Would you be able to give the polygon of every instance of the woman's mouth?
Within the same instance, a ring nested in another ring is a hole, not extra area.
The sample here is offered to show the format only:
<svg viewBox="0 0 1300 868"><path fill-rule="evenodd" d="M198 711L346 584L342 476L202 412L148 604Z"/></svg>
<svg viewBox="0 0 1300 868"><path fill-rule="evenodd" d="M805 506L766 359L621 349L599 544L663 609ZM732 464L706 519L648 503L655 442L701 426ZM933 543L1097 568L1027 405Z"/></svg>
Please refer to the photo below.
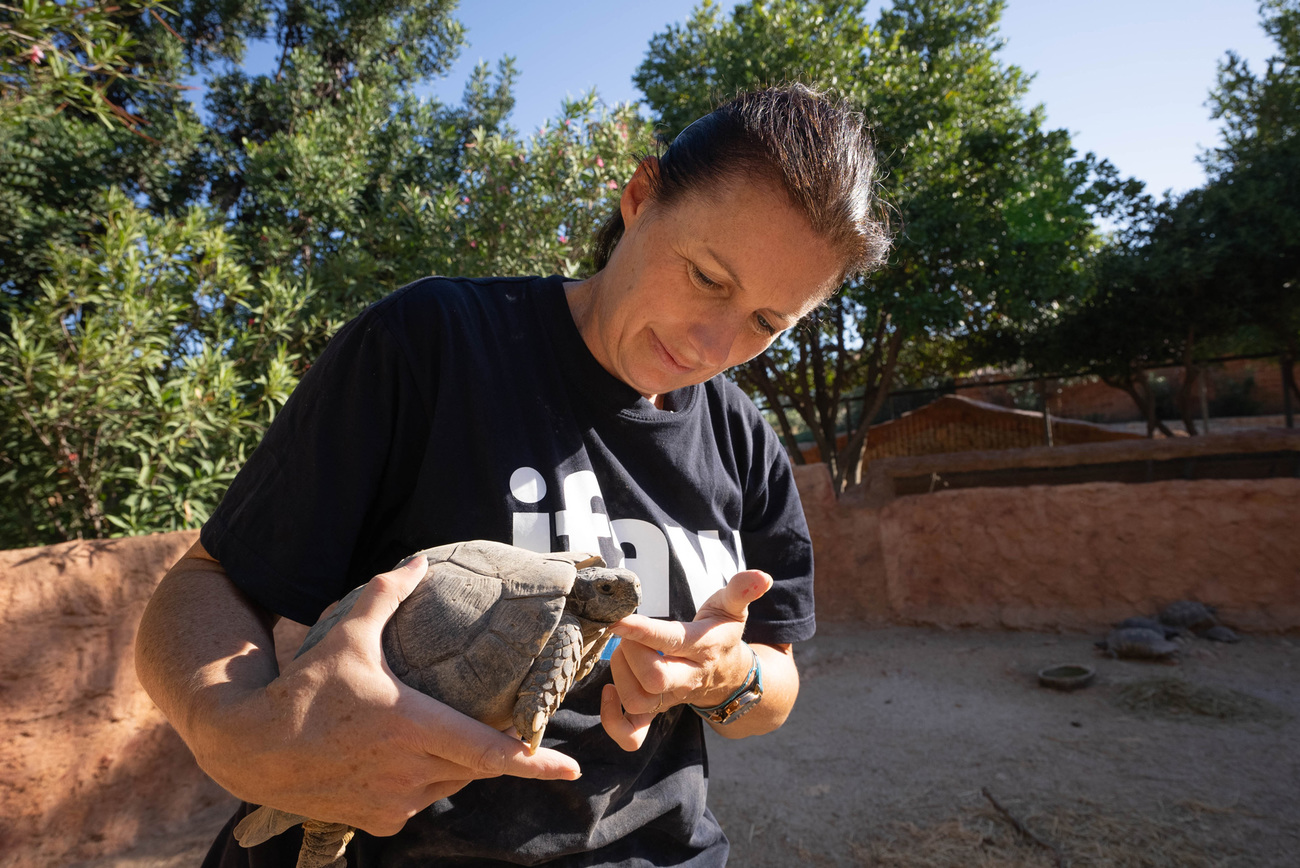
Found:
<svg viewBox="0 0 1300 868"><path fill-rule="evenodd" d="M671 353L653 331L649 329L650 343L655 353L666 368L675 373L682 374L689 373L692 368L679 362L676 356Z"/></svg>

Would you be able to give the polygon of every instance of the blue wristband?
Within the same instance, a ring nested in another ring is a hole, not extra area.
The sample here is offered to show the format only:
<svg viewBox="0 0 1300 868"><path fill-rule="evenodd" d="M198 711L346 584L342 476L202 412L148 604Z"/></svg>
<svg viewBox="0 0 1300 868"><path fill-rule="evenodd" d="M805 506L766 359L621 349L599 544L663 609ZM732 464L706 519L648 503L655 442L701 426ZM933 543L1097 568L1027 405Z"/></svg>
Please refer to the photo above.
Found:
<svg viewBox="0 0 1300 868"><path fill-rule="evenodd" d="M743 684L734 694L721 704L710 708L704 708L691 704L691 709L704 719L717 724L726 725L749 711L761 700L763 693L762 670L760 659L755 650L751 646L752 661L751 668Z"/></svg>

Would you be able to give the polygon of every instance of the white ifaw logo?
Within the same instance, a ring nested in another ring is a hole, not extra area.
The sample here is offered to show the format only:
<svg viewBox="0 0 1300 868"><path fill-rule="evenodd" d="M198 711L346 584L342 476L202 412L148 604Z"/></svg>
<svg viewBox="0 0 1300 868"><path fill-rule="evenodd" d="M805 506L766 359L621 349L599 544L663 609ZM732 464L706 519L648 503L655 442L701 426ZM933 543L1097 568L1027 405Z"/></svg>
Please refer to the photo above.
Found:
<svg viewBox="0 0 1300 868"><path fill-rule="evenodd" d="M650 617L667 617L670 613L669 584L670 552L678 559L687 578L696 610L736 573L745 569L743 551L738 531L731 531L736 558L723 546L718 529L692 532L670 524L663 529L645 520L612 518L596 510L597 500L604 503L594 472L583 470L562 477L558 511L518 511L513 514L513 545L540 553L551 552L552 520L555 534L561 538L562 551L601 552L600 539L612 540L614 551L624 554L622 566L633 571L641 581L642 603L637 612ZM510 477L510 494L526 509L536 509L548 496L544 477L533 467L519 467Z"/></svg>

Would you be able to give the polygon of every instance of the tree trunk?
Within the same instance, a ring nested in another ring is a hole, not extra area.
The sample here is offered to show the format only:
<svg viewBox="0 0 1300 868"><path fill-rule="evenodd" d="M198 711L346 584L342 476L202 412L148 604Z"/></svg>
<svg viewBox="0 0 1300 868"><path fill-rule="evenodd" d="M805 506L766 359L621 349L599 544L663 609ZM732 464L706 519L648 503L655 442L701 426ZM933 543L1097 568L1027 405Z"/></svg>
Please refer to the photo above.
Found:
<svg viewBox="0 0 1300 868"><path fill-rule="evenodd" d="M1285 427L1289 429L1294 428L1293 396L1300 399L1300 386L1297 386L1294 369L1295 354L1293 346L1287 346L1280 355L1279 362L1281 370L1283 389Z"/></svg>
<svg viewBox="0 0 1300 868"><path fill-rule="evenodd" d="M783 440L792 463L796 465L806 465L807 461L799 445L783 406L778 403L772 409L777 418Z"/></svg>
<svg viewBox="0 0 1300 868"><path fill-rule="evenodd" d="M1202 372L1199 366L1195 366L1193 357L1194 335L1194 327L1189 327L1183 354L1183 376L1177 399L1179 409L1185 429L1192 436L1197 436L1198 432L1195 423L1195 410L1193 406L1193 390Z"/></svg>
<svg viewBox="0 0 1300 868"><path fill-rule="evenodd" d="M1193 398L1193 390L1202 374L1200 368L1195 366L1184 366L1184 381L1179 389L1178 402L1183 424L1188 434L1192 436L1198 436L1199 432L1195 423L1195 415L1196 411Z"/></svg>
<svg viewBox="0 0 1300 868"><path fill-rule="evenodd" d="M1051 413L1050 409L1048 389L1046 380L1039 381L1039 390L1043 411L1044 437L1045 446L1054 446Z"/></svg>
<svg viewBox="0 0 1300 868"><path fill-rule="evenodd" d="M903 336L897 330L888 340L884 363L872 392L869 384L868 391L864 391L864 402L863 413L847 440L845 447L839 454L837 463L841 469L834 478L837 495L845 490L848 486L859 482L862 455L867 442L872 419L878 414L890 389ZM869 406L866 399L869 393L871 397Z"/></svg>
<svg viewBox="0 0 1300 868"><path fill-rule="evenodd" d="M1101 378L1110 386L1120 389L1130 396L1146 421L1148 438L1153 438L1155 430L1159 430L1168 437L1173 437L1172 431L1163 422L1156 418L1155 411L1154 393L1148 382L1144 382L1131 375L1127 380L1117 381L1104 376Z"/></svg>
<svg viewBox="0 0 1300 868"><path fill-rule="evenodd" d="M782 402L780 392L768 374L766 357L761 355L741 367L739 372L741 377L761 393L776 417L781 436L784 442L788 456L793 464L802 465L807 463L802 451L799 446Z"/></svg>

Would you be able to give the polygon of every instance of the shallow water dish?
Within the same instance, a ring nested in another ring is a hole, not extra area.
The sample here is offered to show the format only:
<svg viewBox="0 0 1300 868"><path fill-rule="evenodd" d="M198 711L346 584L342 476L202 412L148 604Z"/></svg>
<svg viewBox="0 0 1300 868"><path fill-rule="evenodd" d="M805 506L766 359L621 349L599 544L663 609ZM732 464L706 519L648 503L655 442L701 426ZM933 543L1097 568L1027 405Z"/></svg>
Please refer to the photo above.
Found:
<svg viewBox="0 0 1300 868"><path fill-rule="evenodd" d="M1090 667L1074 664L1062 664L1049 667L1039 671L1038 676L1040 685L1053 689L1067 691L1073 690L1089 685L1095 676L1095 670Z"/></svg>

